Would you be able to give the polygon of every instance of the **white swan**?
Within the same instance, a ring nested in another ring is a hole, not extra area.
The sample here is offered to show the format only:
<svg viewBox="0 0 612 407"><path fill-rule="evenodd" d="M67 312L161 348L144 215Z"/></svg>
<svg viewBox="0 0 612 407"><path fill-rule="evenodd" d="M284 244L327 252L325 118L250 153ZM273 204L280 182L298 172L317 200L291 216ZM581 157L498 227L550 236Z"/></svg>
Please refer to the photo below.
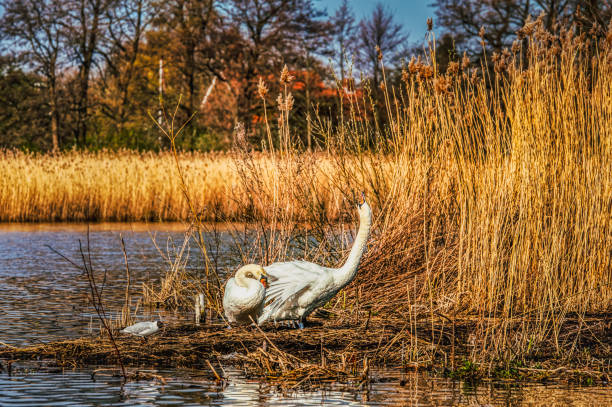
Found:
<svg viewBox="0 0 612 407"><path fill-rule="evenodd" d="M236 272L235 276L229 279L226 284L223 300L224 313L229 323L246 323L257 322L258 318L261 314L264 305L267 283L267 274L260 265L250 264L242 267Z"/></svg>
<svg viewBox="0 0 612 407"><path fill-rule="evenodd" d="M269 276L270 286L266 293L266 306L258 322L260 324L266 321L298 320L299 327L303 329L305 318L317 308L323 306L343 288L351 282L355 276L362 255L365 249L372 222L371 210L362 192L362 203L357 204L359 216L359 229L347 260L341 268L330 268L304 261L296 261L276 263L263 267Z"/></svg>

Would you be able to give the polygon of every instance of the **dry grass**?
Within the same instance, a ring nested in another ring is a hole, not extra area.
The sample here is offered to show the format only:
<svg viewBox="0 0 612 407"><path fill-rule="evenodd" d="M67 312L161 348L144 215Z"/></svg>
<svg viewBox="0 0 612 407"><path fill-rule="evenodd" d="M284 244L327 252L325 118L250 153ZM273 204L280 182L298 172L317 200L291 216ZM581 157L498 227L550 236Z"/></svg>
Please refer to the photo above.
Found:
<svg viewBox="0 0 612 407"><path fill-rule="evenodd" d="M337 324L362 320L366 315L404 322L409 334L405 339L417 353L423 317L431 322L429 343L435 345L449 335L454 338L457 321L467 318L473 321L463 339L468 358L476 363L513 362L552 355L568 362L584 352L589 343L598 343L609 350L610 325L606 322L595 336L586 322L593 313L605 322L612 312L612 33L598 44L564 30L558 35L546 34L537 22L527 31L526 50L494 56L494 73L483 75L467 63L444 74L426 59L409 63L399 83L384 82L384 110L377 116L370 97L342 99L342 121L333 124L321 118L313 126L326 141L327 153L300 153L293 145L289 120L290 106L283 105L278 151L272 147L273 135L268 133L268 152L262 155L240 147L230 155L180 155L191 200L199 205L197 217L187 209L170 155L68 153L57 157L6 153L0 169L1 218L7 220L92 219L190 219L201 229L201 219L248 219L256 233L242 242L242 261L268 263L295 255L330 265L339 264L351 240L337 235L337 222L355 217L349 203L350 190L365 190L374 212L374 232L356 281L327 305ZM567 322L570 318L577 323L568 337ZM219 286L209 299L219 298Z"/></svg>
<svg viewBox="0 0 612 407"><path fill-rule="evenodd" d="M318 385L323 382L349 381L358 386L367 381L371 367L392 366L404 369L452 373L451 354L455 352L464 356L473 346L466 339L478 320L457 320L454 338L440 317L433 322L424 317L409 327L403 320L384 317L374 317L344 324L315 319L315 325L302 330L241 327L228 330L220 324L197 327L190 325L166 327L158 334L148 338L145 344L142 339L124 335L117 335L116 343L126 367L149 366L189 368L209 371L209 379L223 381L223 366L233 365L250 374L287 387ZM582 355L569 362L556 359L552 348L538 358L527 359L507 370L498 365L491 366L458 364L454 372L464 378L501 377L527 380L546 379L582 381L588 378L593 383L610 381L611 372L604 360L611 337L605 337L605 342L593 346L591 355ZM97 365L111 365L116 363L115 351L105 335L101 335L20 348L0 345L0 360L52 360L62 367L79 367ZM605 327L601 321L589 320L585 326L598 336ZM575 337L579 322L566 320L564 327L570 336ZM436 342L431 342L432 333Z"/></svg>
<svg viewBox="0 0 612 407"><path fill-rule="evenodd" d="M140 153L132 151L72 152L50 155L0 150L0 222L84 221L159 221L184 220L189 218L189 208L181 192L173 157L170 152L154 153ZM264 216L269 210L254 203L246 192L239 173L240 157L233 153L178 153L191 194L205 221L238 220ZM333 169L328 154L318 153L309 157L309 161L316 161L319 199L325 200L326 216L332 219L338 219L341 198L331 195L332 187L329 180L334 175L325 172ZM274 164L275 160L270 154L254 154L251 164L256 167L267 186L277 185L285 178ZM287 214L298 220L309 220L309 214L296 208L296 212ZM296 207L287 201L279 203L285 207Z"/></svg>
<svg viewBox="0 0 612 407"><path fill-rule="evenodd" d="M308 248L302 235L303 258L338 265L337 251L347 247L347 243L329 241L334 229L325 215L330 196L348 197L351 189L365 190L374 209L374 232L357 280L327 306L341 319L350 320L364 310L391 318L397 316L410 323L425 314L432 322L442 316L452 327L457 319L467 317L479 320L468 337L474 347L470 357L474 362L518 361L554 350L559 358L568 360L584 350L581 338L567 340L562 327L569 316L583 322L588 314L598 314L604 322L612 312L612 28L600 43L563 29L556 35L545 32L539 19L526 30L526 49L494 55L491 73L482 74L482 69L465 64L441 74L428 59L409 63L399 85L384 81L384 108L377 114L367 93L362 99L345 98L340 124L320 120L315 126L332 152L324 164L307 154L298 154L290 145L291 134L284 107L279 138L285 142L271 161L282 176L280 184L271 184L246 150L241 159L243 184L249 187L257 208L269 208L261 229L272 231L258 239L260 253L247 260L266 263L287 257L287 248L300 234L274 232L276 224L294 231L291 214L304 208L310 215L309 237L318 243ZM330 189L322 195L317 174L323 164ZM293 199L287 204L278 200L289 195ZM350 213L345 198L342 213ZM601 332L609 336L610 327ZM431 342L436 343L433 328Z"/></svg>
<svg viewBox="0 0 612 407"><path fill-rule="evenodd" d="M30 154L7 151L0 153L0 221L14 221L153 220L186 219L188 210L174 176L174 162L170 153L101 152L95 153L71 152L55 155ZM181 158L195 193L202 205L209 207L222 201L224 212L231 216L236 209L231 200L231 192L238 182L235 172L231 170L231 158L221 154L183 154Z"/></svg>

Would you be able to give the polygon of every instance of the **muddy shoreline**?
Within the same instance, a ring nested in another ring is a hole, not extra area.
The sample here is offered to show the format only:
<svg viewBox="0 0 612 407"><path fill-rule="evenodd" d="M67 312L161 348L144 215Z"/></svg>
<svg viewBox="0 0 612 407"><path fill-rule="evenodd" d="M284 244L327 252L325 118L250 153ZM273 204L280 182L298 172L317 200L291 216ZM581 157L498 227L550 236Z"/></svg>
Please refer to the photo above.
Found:
<svg viewBox="0 0 612 407"><path fill-rule="evenodd" d="M612 333L610 329L610 315L583 321L567 321L568 331L574 324L592 333L594 339L589 341L582 336L571 352L560 353L552 347L546 347L521 360L484 364L473 363L473 347L470 343L474 322L467 320L455 321L454 328L444 321L423 321L411 326L399 320L372 320L359 325L314 319L304 330L267 326L262 329L255 327L236 327L228 330L222 324L169 326L146 341L136 337L118 336L115 340L125 367L193 368L209 371L212 378L223 379L223 365L241 368L248 374L275 382L298 383L306 381L311 384L326 381L366 381L370 368L393 368L409 370L425 370L453 378L471 380L503 379L529 381L563 381L585 384L609 384L612 377ZM62 368L73 368L95 365L118 365L117 357L111 342L105 334L20 348L0 345L0 359L4 360L5 370L8 362L31 360L43 360L52 361Z"/></svg>

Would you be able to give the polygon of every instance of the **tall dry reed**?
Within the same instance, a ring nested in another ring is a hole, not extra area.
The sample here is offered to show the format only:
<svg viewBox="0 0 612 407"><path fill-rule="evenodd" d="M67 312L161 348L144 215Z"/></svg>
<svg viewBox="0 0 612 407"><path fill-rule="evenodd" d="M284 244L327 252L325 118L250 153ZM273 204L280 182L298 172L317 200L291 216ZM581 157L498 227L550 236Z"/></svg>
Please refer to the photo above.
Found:
<svg viewBox="0 0 612 407"><path fill-rule="evenodd" d="M71 152L50 155L12 151L0 151L0 221L7 222L72 221L143 221L184 220L189 217L189 207L181 191L172 154L168 152L156 153L140 153L131 151ZM247 217L264 216L268 209L261 207L253 207L240 178L234 153L191 153L183 152L178 155L191 193L204 220L241 220ZM268 154L257 154L253 160L265 181L273 183L279 176ZM326 180L321 178L320 196L329 200L327 216L335 219L338 215L338 198L326 195ZM307 220L307 212L291 214L298 219ZM324 154L320 154L318 160L329 161Z"/></svg>
<svg viewBox="0 0 612 407"><path fill-rule="evenodd" d="M407 64L400 83L383 80L382 98L374 98L374 89L357 98L358 92L339 99L342 119L336 123L319 117L311 125L326 142L327 152L301 153L288 123L293 101L286 88L277 99L280 129L278 135L267 132L267 153L253 153L244 144L228 155L180 154L190 196L197 205L200 219L247 219L255 232L242 241L242 260L266 263L298 256L330 265L339 264L351 243L346 234L337 234L356 223L350 191L365 190L374 212L373 233L357 279L327 307L341 319L373 315L402 318L412 326L425 317L432 321L431 344L448 334L434 330L434 320L454 321L467 318L476 322L469 335L473 360L512 360L536 354L552 347L560 357L570 356L580 342L581 330L564 332L569 315L582 323L588 313L612 313L612 30L598 43L569 29L548 34L538 19L521 30L521 43L474 66L468 59L451 63L447 72L438 72L433 53ZM43 156L5 152L0 167L1 220L86 219L192 219L183 197L170 154L101 153Z"/></svg>
<svg viewBox="0 0 612 407"><path fill-rule="evenodd" d="M470 334L474 360L515 360L553 348L561 358L575 353L581 330L563 331L569 316L582 322L588 312L609 315L612 310L612 27L601 42L564 28L555 34L544 31L541 17L523 27L512 51L506 50L475 66L467 58L450 64L447 73L437 72L433 47L423 59L413 60L405 67L400 85L383 80L382 91L383 109L373 107L375 89L358 98L348 95L340 100L342 121L335 124L320 118L314 127L326 141L329 153L324 161L292 149L286 91L279 96L281 149L271 156L272 167L282 177L268 178L248 152L243 152L241 177L257 207L269 208L262 228L271 231L257 242L266 249L276 241L276 254L256 257L264 263L285 257L296 235L276 233L275 225L293 226L290 216L300 207L310 214L309 238L316 242L302 256L333 264L341 261L333 254L348 248L348 242L330 243L331 223L324 211L332 196L340 199L341 212L350 214L350 190L365 190L375 212L374 232L357 281L332 301L330 308L340 315L358 313L361 306L381 315L398 315L410 321L426 317L432 321L432 343L436 343L433 320L471 318L477 326ZM318 176L301 177L321 172L328 178L322 195ZM279 200L291 195L289 204Z"/></svg>

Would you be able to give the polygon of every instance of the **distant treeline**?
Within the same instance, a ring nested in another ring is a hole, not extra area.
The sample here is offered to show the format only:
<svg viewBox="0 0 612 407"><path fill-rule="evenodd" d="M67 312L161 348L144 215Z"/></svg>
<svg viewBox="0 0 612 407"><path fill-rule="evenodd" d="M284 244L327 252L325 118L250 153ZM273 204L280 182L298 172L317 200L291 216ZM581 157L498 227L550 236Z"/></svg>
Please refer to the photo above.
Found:
<svg viewBox="0 0 612 407"><path fill-rule="evenodd" d="M605 34L612 12L609 0L570 0L434 1L435 19L424 22L422 27L404 27L395 20L393 11L378 2L371 14L358 22L348 0L343 1L339 8L328 13L318 1L303 0L0 0L0 148L17 148L38 151L111 148L164 149L167 141L160 136L153 120L169 123L160 106L165 106L170 115L178 105L177 122L194 117L180 141L183 150L221 150L232 144L233 128L238 121L246 126L250 142L256 147L264 140L263 99L272 114L278 114L276 98L284 86L293 94L292 127L303 146L315 147L324 141L318 138L316 118L335 119L347 94L358 92L370 94L372 115L381 104L382 64L388 83L398 84L402 68L411 54L432 58L423 50L436 43L436 70L444 71L450 62L481 57L484 44L490 52L500 52L517 40L517 31L533 16L545 13L545 25L552 32L567 27L597 36ZM440 28L440 36L427 35L425 44L408 44L408 29L417 35L431 30L434 20ZM278 75L287 64L291 79L279 84Z"/></svg>

